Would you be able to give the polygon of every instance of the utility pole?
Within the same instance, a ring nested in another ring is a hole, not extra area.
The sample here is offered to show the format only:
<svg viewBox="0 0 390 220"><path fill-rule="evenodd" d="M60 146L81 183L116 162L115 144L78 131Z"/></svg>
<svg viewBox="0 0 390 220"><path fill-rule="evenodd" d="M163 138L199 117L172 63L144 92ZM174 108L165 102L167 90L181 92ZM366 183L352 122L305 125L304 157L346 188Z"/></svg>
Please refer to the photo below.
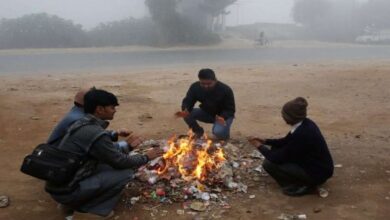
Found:
<svg viewBox="0 0 390 220"><path fill-rule="evenodd" d="M240 19L239 15L240 17L240 3L236 2L237 3L232 4L236 6L236 25L237 27L240 23L239 19Z"/></svg>

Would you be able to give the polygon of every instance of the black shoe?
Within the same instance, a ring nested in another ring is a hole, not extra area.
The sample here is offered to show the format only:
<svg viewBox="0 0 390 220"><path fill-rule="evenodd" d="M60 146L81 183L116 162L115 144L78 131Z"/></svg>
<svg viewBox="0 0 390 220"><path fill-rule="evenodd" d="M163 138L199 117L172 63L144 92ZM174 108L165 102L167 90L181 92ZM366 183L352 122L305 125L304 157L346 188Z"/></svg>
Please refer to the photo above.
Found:
<svg viewBox="0 0 390 220"><path fill-rule="evenodd" d="M202 139L203 135L203 133L201 134L195 133L194 132L192 136L188 135L181 135L177 136L177 139L187 139L191 138L196 140L198 139Z"/></svg>
<svg viewBox="0 0 390 220"><path fill-rule="evenodd" d="M203 128L199 126L200 127L192 127L191 129L193 133L193 138L197 139L201 139L202 138L204 134L204 130Z"/></svg>
<svg viewBox="0 0 390 220"><path fill-rule="evenodd" d="M305 195L310 194L311 194L315 191L315 187L305 186L291 186L287 187L284 187L283 189L283 193L286 195L296 197Z"/></svg>
<svg viewBox="0 0 390 220"><path fill-rule="evenodd" d="M200 133L194 133L194 134L193 138L196 139L202 139L204 135L203 131L202 133L198 132Z"/></svg>

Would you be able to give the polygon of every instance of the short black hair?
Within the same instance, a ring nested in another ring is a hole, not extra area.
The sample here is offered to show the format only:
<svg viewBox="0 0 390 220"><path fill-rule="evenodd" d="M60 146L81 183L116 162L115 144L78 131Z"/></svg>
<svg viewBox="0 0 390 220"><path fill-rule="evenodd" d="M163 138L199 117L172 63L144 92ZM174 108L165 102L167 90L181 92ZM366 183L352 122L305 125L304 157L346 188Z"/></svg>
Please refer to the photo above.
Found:
<svg viewBox="0 0 390 220"><path fill-rule="evenodd" d="M119 104L117 98L114 94L111 93L104 90L98 89L92 89L85 94L84 99L84 112L87 113L93 114L95 111L97 106L111 106L109 105L118 106Z"/></svg>
<svg viewBox="0 0 390 220"><path fill-rule="evenodd" d="M216 77L214 71L211 69L205 68L207 69L201 69L198 74L198 78L200 79L215 80L216 80Z"/></svg>

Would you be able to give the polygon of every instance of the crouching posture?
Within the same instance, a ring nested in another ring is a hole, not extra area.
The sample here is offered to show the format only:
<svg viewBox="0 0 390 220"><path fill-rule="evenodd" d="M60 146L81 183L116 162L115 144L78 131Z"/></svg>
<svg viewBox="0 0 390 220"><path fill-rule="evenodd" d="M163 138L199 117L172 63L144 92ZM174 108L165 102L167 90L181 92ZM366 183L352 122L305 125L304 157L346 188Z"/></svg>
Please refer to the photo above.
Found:
<svg viewBox="0 0 390 220"><path fill-rule="evenodd" d="M127 183L134 178L134 173L138 167L144 165L150 160L162 155L161 149L153 149L147 152L146 155L136 155L130 156L121 152L114 144L109 133L105 130L109 124L106 120L112 120L116 111L117 99L114 94L101 90L95 89L87 92L84 97L84 110L86 114L83 118L77 121L68 129L67 133L56 146L61 150L79 155L84 158L84 162L77 171L68 183L56 184L49 182L46 183L45 190L50 193L53 199L62 205L65 217L73 216L73 211L96 214L102 216L109 216L119 199L121 192ZM138 137L132 136L128 140L130 151L137 146L143 141Z"/></svg>
<svg viewBox="0 0 390 220"><path fill-rule="evenodd" d="M315 192L316 188L323 183L333 175L333 161L325 140L318 127L313 121L306 117L308 102L303 98L299 97L286 103L283 107L282 112L282 116L286 123L292 126L291 131L284 138L278 139L265 139L250 137L249 140L251 144L258 148L260 152L264 155L265 159L263 167L277 182L282 188L284 194L291 196L299 196Z"/></svg>
<svg viewBox="0 0 390 220"><path fill-rule="evenodd" d="M182 102L182 111L176 113L176 117L182 117L191 130L195 133L196 137L202 137L204 133L204 129L198 124L198 121L213 124L212 132L216 138L225 140L230 138L230 129L233 122L235 111L235 103L233 91L229 86L217 80L214 71L210 69L201 69L198 74L199 81L192 84ZM200 102L199 108L194 108L195 102Z"/></svg>

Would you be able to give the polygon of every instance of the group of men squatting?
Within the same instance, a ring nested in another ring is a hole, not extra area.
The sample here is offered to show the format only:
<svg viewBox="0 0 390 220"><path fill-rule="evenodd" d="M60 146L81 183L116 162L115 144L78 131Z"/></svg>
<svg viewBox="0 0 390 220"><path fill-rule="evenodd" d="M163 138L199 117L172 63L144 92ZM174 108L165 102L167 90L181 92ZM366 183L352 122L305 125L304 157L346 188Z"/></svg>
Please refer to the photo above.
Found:
<svg viewBox="0 0 390 220"><path fill-rule="evenodd" d="M132 181L137 168L164 154L160 148L152 148L144 154L128 154L143 142L143 138L126 129L108 130L109 121L113 119L119 102L115 95L105 90L92 88L87 90L81 90L76 94L73 107L56 126L49 137L47 142L56 148L61 144L62 150L85 155L88 160L78 170L70 182L61 184L46 182L45 189L58 204L65 219L73 219L74 212L90 213L107 218L113 217L113 210L120 198L121 192L128 182ZM308 103L306 99L299 97L284 104L281 109L281 115L283 119L292 128L285 137L277 139L265 139L257 137L248 137L249 143L259 150L264 157L263 167L268 173L280 186L283 193L289 196L299 196L313 193L333 175L333 161L326 142L317 124L307 117L307 111ZM233 90L226 84L218 80L212 69L201 69L198 74L198 80L191 85L181 104L181 110L175 113L176 117L182 118L197 138L203 138L204 130L198 122L212 124L212 133L215 140L228 140L230 136L230 130L234 120L236 107ZM124 141L118 141L118 137L124 137ZM64 135L69 131L71 135ZM194 106L199 102L199 107Z"/></svg>

